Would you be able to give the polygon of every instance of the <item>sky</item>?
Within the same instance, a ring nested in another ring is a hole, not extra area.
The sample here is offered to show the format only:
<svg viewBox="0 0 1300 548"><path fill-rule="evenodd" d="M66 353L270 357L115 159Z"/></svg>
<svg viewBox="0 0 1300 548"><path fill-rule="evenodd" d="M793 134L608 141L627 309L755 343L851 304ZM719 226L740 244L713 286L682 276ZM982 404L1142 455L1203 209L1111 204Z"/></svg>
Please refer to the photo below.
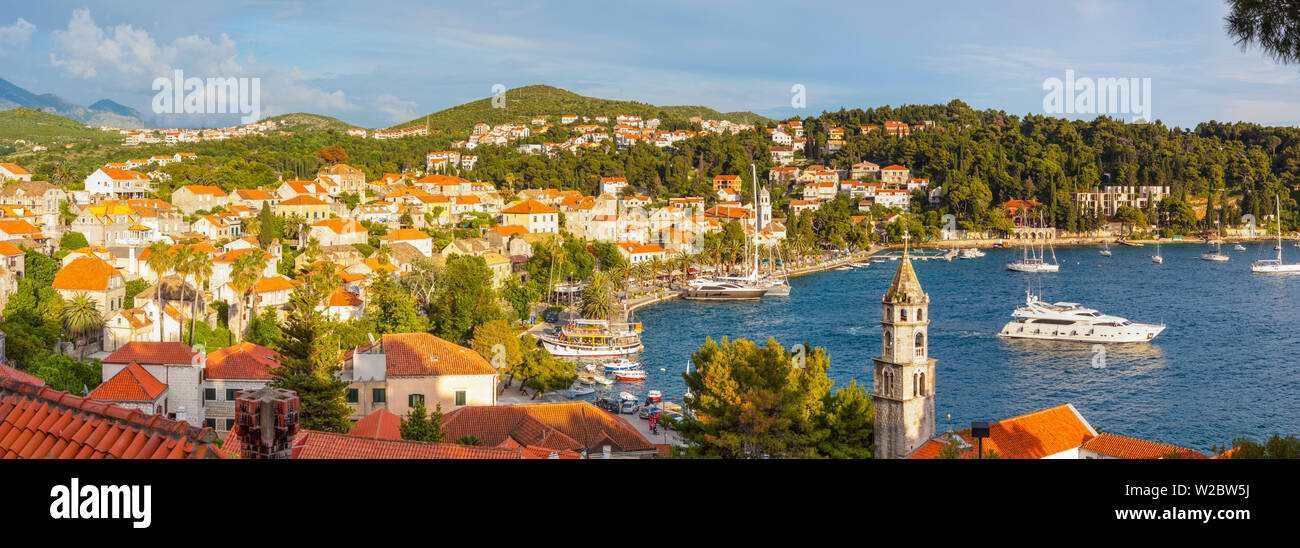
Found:
<svg viewBox="0 0 1300 548"><path fill-rule="evenodd" d="M155 79L182 69L186 78L259 78L262 116L302 111L334 116L362 127L386 127L465 102L491 96L493 86L552 85L590 96L667 105L705 105L722 111L749 110L773 117L814 116L825 110L942 103L958 98L975 107L1091 119L1097 112L1067 113L1046 110L1044 81L1067 78L1149 78L1151 118L1187 128L1207 119L1293 126L1300 123L1300 67L1277 65L1256 48L1242 50L1224 33L1222 0L1127 2L1105 0L976 2L964 1L765 1L549 2L515 1L450 2L250 0L192 3L181 0L120 2L0 0L0 76L35 93L53 93L82 106L107 98L149 114L153 112ZM1109 114L1132 120L1133 109ZM796 85L803 90L803 103L794 100Z"/></svg>

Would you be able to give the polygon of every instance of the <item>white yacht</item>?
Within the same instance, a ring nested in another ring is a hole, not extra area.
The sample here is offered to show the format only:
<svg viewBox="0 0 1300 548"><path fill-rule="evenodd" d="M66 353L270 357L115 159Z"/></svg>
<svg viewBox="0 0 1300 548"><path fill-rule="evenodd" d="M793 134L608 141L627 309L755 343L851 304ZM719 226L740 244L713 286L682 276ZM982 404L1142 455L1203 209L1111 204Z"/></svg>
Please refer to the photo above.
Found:
<svg viewBox="0 0 1300 548"><path fill-rule="evenodd" d="M1156 254L1151 257L1153 262L1157 264L1163 264L1163 257L1160 251L1160 244L1158 239L1156 245Z"/></svg>
<svg viewBox="0 0 1300 548"><path fill-rule="evenodd" d="M758 300L767 293L768 288L759 286L746 281L730 281L719 279L706 281L687 288L681 295L684 299L697 300Z"/></svg>
<svg viewBox="0 0 1300 548"><path fill-rule="evenodd" d="M1060 302L1047 304L1031 293L1027 292L1026 304L1016 308L1012 315L1015 319L1006 324L998 335L1004 337L1094 343L1122 343L1150 341L1165 329L1166 325L1142 324L1132 322L1124 318L1103 314L1094 309L1086 308L1076 303Z"/></svg>
<svg viewBox="0 0 1300 548"><path fill-rule="evenodd" d="M1060 267L1056 259L1053 246L1050 251L1054 260L1050 263L1046 261L1046 249L1040 245L1036 252L1032 244L1024 246L1022 259L1007 263L1007 269L1011 271L1032 273L1047 272L1059 272ZM1040 213L1040 225L1044 225L1041 219Z"/></svg>
<svg viewBox="0 0 1300 548"><path fill-rule="evenodd" d="M1278 233L1276 248L1277 254L1277 259L1265 259L1255 261L1251 266L1252 273L1300 273L1300 264L1286 264L1282 262L1282 257L1280 211L1280 200L1278 200L1277 207Z"/></svg>
<svg viewBox="0 0 1300 548"><path fill-rule="evenodd" d="M959 257L963 259L973 259L983 257L987 254L986 253L977 248L971 248L960 250Z"/></svg>

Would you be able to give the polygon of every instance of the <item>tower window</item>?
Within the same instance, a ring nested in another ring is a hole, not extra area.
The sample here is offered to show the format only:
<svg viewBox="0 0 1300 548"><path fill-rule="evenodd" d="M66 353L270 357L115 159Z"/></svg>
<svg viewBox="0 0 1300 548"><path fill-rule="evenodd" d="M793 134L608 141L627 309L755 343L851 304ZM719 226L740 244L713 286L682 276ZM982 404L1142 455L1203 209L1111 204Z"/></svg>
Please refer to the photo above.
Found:
<svg viewBox="0 0 1300 548"><path fill-rule="evenodd" d="M918 375L914 373L913 378L913 395L914 397L919 395L918 391L919 389Z"/></svg>
<svg viewBox="0 0 1300 548"><path fill-rule="evenodd" d="M916 312L916 321L920 322L925 320L924 319L924 314L923 309L919 308L918 308Z"/></svg>
<svg viewBox="0 0 1300 548"><path fill-rule="evenodd" d="M904 309L900 309L901 319L901 320L905 322L909 320L908 319L907 309L903 308Z"/></svg>
<svg viewBox="0 0 1300 548"><path fill-rule="evenodd" d="M919 389L920 395L925 396L927 392L926 378L925 373L920 373L920 384Z"/></svg>

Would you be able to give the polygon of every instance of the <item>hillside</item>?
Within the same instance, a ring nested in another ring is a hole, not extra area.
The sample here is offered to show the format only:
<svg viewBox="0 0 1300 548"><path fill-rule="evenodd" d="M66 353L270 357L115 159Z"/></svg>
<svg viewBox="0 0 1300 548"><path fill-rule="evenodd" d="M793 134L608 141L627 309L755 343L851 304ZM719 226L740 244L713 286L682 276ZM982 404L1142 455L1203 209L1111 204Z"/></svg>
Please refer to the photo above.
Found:
<svg viewBox="0 0 1300 548"><path fill-rule="evenodd" d="M323 132L331 130L340 131L345 131L356 126L332 117L321 115L299 112L270 117L264 120L275 121L281 130L299 132Z"/></svg>
<svg viewBox="0 0 1300 548"><path fill-rule="evenodd" d="M453 107L428 115L427 122L431 129L452 133L468 132L475 123L482 122L494 125L511 122L527 122L535 116L548 116L549 121L558 123L558 116L565 114L593 117L603 115L611 117L622 114L664 118L668 117L686 119L696 115L708 119L724 119L742 123L766 122L771 120L750 112L722 113L710 108L699 106L676 106L660 107L644 103L587 97L559 88L543 85L533 85L505 91L506 108L494 108L490 97ZM421 117L393 127L426 124L426 117Z"/></svg>
<svg viewBox="0 0 1300 548"><path fill-rule="evenodd" d="M45 145L95 139L109 134L86 126L70 118L23 107L0 111L0 139L20 139ZM115 139L118 134L110 134Z"/></svg>
<svg viewBox="0 0 1300 548"><path fill-rule="evenodd" d="M24 107L67 117L91 127L96 127L104 125L129 128L144 127L140 113L134 110L107 99L97 102L89 108L69 102L56 95L49 93L38 95L0 78L0 110Z"/></svg>

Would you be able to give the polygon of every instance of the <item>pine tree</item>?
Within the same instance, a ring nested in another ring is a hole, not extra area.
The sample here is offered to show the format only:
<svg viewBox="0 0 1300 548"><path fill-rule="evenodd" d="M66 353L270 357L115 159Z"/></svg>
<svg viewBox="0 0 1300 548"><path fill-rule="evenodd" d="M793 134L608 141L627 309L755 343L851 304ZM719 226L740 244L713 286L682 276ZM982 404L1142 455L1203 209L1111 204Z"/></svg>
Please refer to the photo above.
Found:
<svg viewBox="0 0 1300 548"><path fill-rule="evenodd" d="M400 431L402 439L411 441L442 442L441 422L442 418L441 403L437 404L435 410L431 413L427 412L423 398L420 398L410 410L407 417L401 419Z"/></svg>
<svg viewBox="0 0 1300 548"><path fill-rule="evenodd" d="M300 399L300 423L306 429L335 432L345 432L352 426L349 418L351 411L344 400L348 383L335 375L341 368L341 354L329 329L329 323L318 308L332 287L338 284L330 278L338 276L326 268L310 272L302 277L302 283L292 291L288 305L289 311L282 325L283 336L278 349L282 356L281 366L272 370L274 377L271 386L295 391Z"/></svg>

